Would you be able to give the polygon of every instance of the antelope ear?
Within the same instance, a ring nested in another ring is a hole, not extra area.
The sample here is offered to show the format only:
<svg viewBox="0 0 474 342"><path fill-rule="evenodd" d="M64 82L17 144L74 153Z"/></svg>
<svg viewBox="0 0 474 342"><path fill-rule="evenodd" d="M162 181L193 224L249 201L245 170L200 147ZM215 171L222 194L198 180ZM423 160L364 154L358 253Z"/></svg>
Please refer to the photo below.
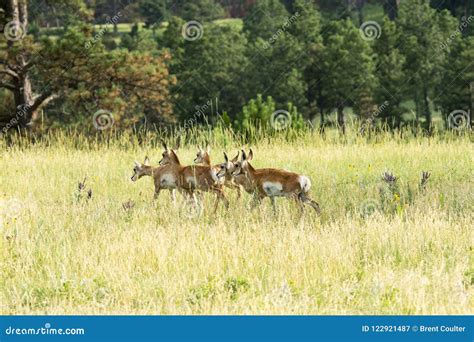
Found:
<svg viewBox="0 0 474 342"><path fill-rule="evenodd" d="M146 156L143 164L147 166L151 165L149 164L149 160L148 156Z"/></svg>
<svg viewBox="0 0 474 342"><path fill-rule="evenodd" d="M245 161L247 158L247 156L244 150L242 150L242 159L241 157L242 161Z"/></svg>
<svg viewBox="0 0 474 342"><path fill-rule="evenodd" d="M234 164L236 162L238 161L239 153L241 152L238 151L237 155L231 160Z"/></svg>
<svg viewBox="0 0 474 342"><path fill-rule="evenodd" d="M209 155L211 151L211 149L209 145L207 145L206 150L206 151Z"/></svg>
<svg viewBox="0 0 474 342"><path fill-rule="evenodd" d="M253 158L253 152L251 148L250 151L247 159L249 160L247 161L251 161Z"/></svg>
<svg viewBox="0 0 474 342"><path fill-rule="evenodd" d="M228 161L228 157L226 153L227 152L224 152L224 156L226 164Z"/></svg>
<svg viewBox="0 0 474 342"><path fill-rule="evenodd" d="M167 145L163 139L161 139L162 145L167 152L168 148Z"/></svg>
<svg viewBox="0 0 474 342"><path fill-rule="evenodd" d="M141 167L141 165L138 161L134 161L135 166L140 167Z"/></svg>
<svg viewBox="0 0 474 342"><path fill-rule="evenodd" d="M178 158L177 153L173 150L171 150L172 155L174 156L177 161Z"/></svg>

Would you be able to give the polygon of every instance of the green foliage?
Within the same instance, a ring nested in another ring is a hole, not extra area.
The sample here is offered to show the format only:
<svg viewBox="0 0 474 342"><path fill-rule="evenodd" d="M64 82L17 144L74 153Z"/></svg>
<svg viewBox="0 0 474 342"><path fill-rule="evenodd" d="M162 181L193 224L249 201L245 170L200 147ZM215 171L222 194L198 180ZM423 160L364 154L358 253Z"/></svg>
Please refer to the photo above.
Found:
<svg viewBox="0 0 474 342"><path fill-rule="evenodd" d="M259 0L251 7L248 14L244 19L244 31L248 36L250 42L254 42L258 37L266 40L270 39L287 20L289 15L283 4L278 0Z"/></svg>
<svg viewBox="0 0 474 342"><path fill-rule="evenodd" d="M182 0L177 2L175 14L187 21L196 20L194 21L205 22L215 20L224 17L224 10L220 4L214 0L196 0L190 1Z"/></svg>
<svg viewBox="0 0 474 342"><path fill-rule="evenodd" d="M459 39L452 41L448 47L449 51L446 61L442 66L442 75L441 80L436 89L438 94L434 102L442 108L443 119L447 120L449 114L455 110L462 110L471 114L471 121L474 111L473 104L474 94L474 66L472 62L474 59L474 37L468 37L464 39ZM448 86L448 91L445 90Z"/></svg>
<svg viewBox="0 0 474 342"><path fill-rule="evenodd" d="M153 36L153 33L149 30L140 30L137 23L132 26L132 30L127 34L123 35L121 40L120 47L127 49L129 51L133 51L152 52L157 50L157 45L156 41Z"/></svg>
<svg viewBox="0 0 474 342"><path fill-rule="evenodd" d="M154 56L148 52L119 50L107 51L100 40L95 38L87 26L68 28L63 37L58 40L44 39L41 54L45 57L39 62L34 77L41 82L37 86L47 85L51 91L60 95L55 104L56 111L51 111L48 120L70 124L74 123L91 127L92 115L99 109L112 111L116 126L130 127L139 121L145 119L150 122L155 123L165 120L171 120L171 105L169 97L169 88L174 82L174 77L170 76L166 64L169 56L165 54ZM76 115L63 115L71 112Z"/></svg>
<svg viewBox="0 0 474 342"><path fill-rule="evenodd" d="M255 127L267 127L270 122L270 118L272 114L276 109L275 103L271 96L267 97L265 101L263 100L262 95L259 94L256 99L251 99L242 109L242 111L238 114L237 119L235 123L236 127L243 131L248 131Z"/></svg>
<svg viewBox="0 0 474 342"><path fill-rule="evenodd" d="M215 279L211 277L206 282L191 288L187 297L186 300L189 304L194 305L200 305L203 300L209 299L213 299L218 293L218 289L216 288Z"/></svg>
<svg viewBox="0 0 474 342"><path fill-rule="evenodd" d="M321 37L320 33L321 27L321 15L313 3L306 0L296 0L293 6L292 14L295 18L293 24L289 26L289 32L301 42L308 46L321 43Z"/></svg>
<svg viewBox="0 0 474 342"><path fill-rule="evenodd" d="M167 19L171 15L170 11L171 1L169 0L141 0L139 3L139 12L145 20L146 27L150 27L153 25L161 22Z"/></svg>
<svg viewBox="0 0 474 342"><path fill-rule="evenodd" d="M440 1L438 7L430 0L408 0L401 2L396 20L380 19L384 11L380 3L361 1L260 0L248 3L207 0L188 1L154 0L127 1L118 5L115 1L103 0L94 2L57 0L45 2L34 0L28 3L30 10L27 37L7 44L3 31L0 35L0 86L5 104L0 106L0 122L4 125L14 108L41 95L54 95L54 100L40 107L36 113L48 126L90 127L90 117L98 108L112 111L118 127L124 128L182 120L215 125L220 112L226 111L225 119L218 122L226 127L240 118L242 107L258 94L272 98L275 108L287 108L290 101L303 117L313 119L319 112L322 127L337 109L338 120L348 112L375 126L384 125L397 130L415 115L415 125L421 122L429 129L434 119L440 125L439 114L445 120L454 109L473 113L473 72L472 8L461 2ZM369 20L377 20L381 28L381 36L369 43L360 37L359 22L364 16ZM194 42L183 38L183 25L192 20L199 21L203 26L202 37ZM4 71L12 64L12 70L29 76L27 84L14 88L16 75ZM112 24L104 25L107 19L121 12L118 32L112 32ZM244 18L221 19L226 16L223 6L233 14L241 13ZM3 24L7 19L8 7L1 7L0 19ZM21 93L30 86L32 91L28 96Z"/></svg>
<svg viewBox="0 0 474 342"><path fill-rule="evenodd" d="M250 286L249 282L246 279L238 277L236 278L232 277L227 279L224 285L224 289L228 292L230 297L232 300L236 300L238 297L238 295L249 290Z"/></svg>
<svg viewBox="0 0 474 342"><path fill-rule="evenodd" d="M225 127L231 127L232 124L231 119L227 112L228 111L224 111L222 115L221 116L221 121L220 123Z"/></svg>
<svg viewBox="0 0 474 342"><path fill-rule="evenodd" d="M371 108L372 101L371 96L375 81L373 73L374 67L372 52L368 43L361 38L359 29L355 27L349 19L330 22L325 29L324 42L324 48L322 54L320 67L323 71L321 77L321 86L324 90L323 96L324 100L328 107L333 108L342 106L355 105L357 115L364 117L368 115L367 111Z"/></svg>
<svg viewBox="0 0 474 342"><path fill-rule="evenodd" d="M381 29L381 37L375 41L374 46L376 64L375 68L376 86L374 90L374 96L375 102L379 108L382 104L387 103L382 110L376 112L378 117L383 123L387 123L391 128L399 127L402 121L402 115L404 111L400 104L406 94L403 90L407 75L404 73L405 59L398 48L398 43L400 39L400 33L397 31L396 24L385 16Z"/></svg>
<svg viewBox="0 0 474 342"><path fill-rule="evenodd" d="M275 41L271 44L261 38L257 38L255 42L251 43L247 50L247 57L251 62L245 72L246 77L245 82L249 98L262 91L274 98L278 106L284 106L290 98L297 105L302 108L307 105L307 100L306 95L307 85L304 79L302 69L307 59L301 58L304 54L303 45L294 37L288 33L281 33Z"/></svg>
<svg viewBox="0 0 474 342"><path fill-rule="evenodd" d="M405 63L404 68L406 72L410 77L407 82L407 87L410 93L413 94L413 99L417 107L416 113L423 113L425 120L425 127L430 128L431 126L432 112L429 103L429 96L431 96L434 85L438 83L440 79L440 71L446 56L446 51L440 48L440 42L445 40L448 35L456 29L455 21L448 23L444 13L437 13L435 9L431 8L428 0L407 0L401 4L399 16L397 22L401 34L400 39L400 50L405 57Z"/></svg>
<svg viewBox="0 0 474 342"><path fill-rule="evenodd" d="M164 44L168 44L171 50L175 52L174 62L171 66L171 72L177 76L178 82L175 92L178 96L175 101L175 112L182 120L196 118L196 112L202 112L197 119L198 122L205 122L204 118L212 114L215 107L208 104L218 98L217 106L224 109L231 113L236 113L246 101L239 81L242 76L242 71L247 67L247 59L245 55L246 40L243 34L237 29L233 27L223 26L212 23L206 25L202 37L195 41L185 41L180 34L181 41L173 39L174 33L180 31L181 20L173 20L164 35Z"/></svg>
<svg viewBox="0 0 474 342"><path fill-rule="evenodd" d="M288 128L301 129L305 127L304 119L292 103L288 103L285 109L277 109L276 104L272 97L270 95L264 101L261 94L259 94L256 99L252 99L243 107L241 112L239 113L235 122L235 125L241 132L246 133L252 132L252 130L261 128L267 131L274 131L283 130ZM275 114L277 110L283 112L282 122L278 122L278 118Z"/></svg>

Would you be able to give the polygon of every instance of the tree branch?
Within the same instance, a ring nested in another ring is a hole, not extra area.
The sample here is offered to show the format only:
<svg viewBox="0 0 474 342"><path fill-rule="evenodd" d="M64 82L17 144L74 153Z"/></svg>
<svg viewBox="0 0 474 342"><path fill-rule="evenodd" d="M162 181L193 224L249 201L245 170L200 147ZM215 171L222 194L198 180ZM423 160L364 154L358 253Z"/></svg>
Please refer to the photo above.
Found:
<svg viewBox="0 0 474 342"><path fill-rule="evenodd" d="M5 69L4 70L0 70L0 74L5 74L17 79L19 79L19 75L15 72L11 70Z"/></svg>
<svg viewBox="0 0 474 342"><path fill-rule="evenodd" d="M9 83L5 82L0 82L0 88L3 88L8 89L13 91L18 88L15 87L15 86Z"/></svg>
<svg viewBox="0 0 474 342"><path fill-rule="evenodd" d="M33 104L29 106L29 113L33 113L38 110L45 106L50 102L58 97L56 94L46 93L36 97L33 101Z"/></svg>

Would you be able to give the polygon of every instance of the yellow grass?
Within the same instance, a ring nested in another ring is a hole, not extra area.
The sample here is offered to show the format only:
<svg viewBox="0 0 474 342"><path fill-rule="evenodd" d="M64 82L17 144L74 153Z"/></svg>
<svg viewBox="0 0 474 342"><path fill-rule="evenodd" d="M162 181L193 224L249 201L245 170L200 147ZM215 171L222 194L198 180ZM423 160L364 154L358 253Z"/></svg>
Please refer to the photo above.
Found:
<svg viewBox="0 0 474 342"><path fill-rule="evenodd" d="M386 140L375 144L360 142L345 144L300 138L290 146L281 142L260 144L254 147L256 167L282 167L305 174L313 180L312 195L321 205L324 214L319 218L309 207L300 221L296 204L283 199L277 200L278 214L273 215L269 201L254 211L247 210L251 198L246 193L239 202L234 192L226 191L231 203L229 211L221 207L215 216L211 212L213 197L206 196L204 212L199 216L179 197L174 206L168 192L163 191L158 201L153 203L153 187L150 177L131 184L133 161L148 154L156 165L162 150L151 145L102 145L80 150L57 143L21 148L2 149L0 153L1 167L0 314L473 314L474 273L473 258L474 148L468 139L420 139L407 142ZM398 192L387 197L387 186L381 180L381 172L389 170L399 177ZM93 200L77 194L77 182L87 175L86 189L92 188ZM417 185L422 169L432 173L425 193L419 190ZM195 150L186 146L179 153L183 162L191 163ZM222 148L214 145L211 157L220 162ZM126 211L121 205L132 200L135 207ZM235 146L225 148L232 155L238 150Z"/></svg>

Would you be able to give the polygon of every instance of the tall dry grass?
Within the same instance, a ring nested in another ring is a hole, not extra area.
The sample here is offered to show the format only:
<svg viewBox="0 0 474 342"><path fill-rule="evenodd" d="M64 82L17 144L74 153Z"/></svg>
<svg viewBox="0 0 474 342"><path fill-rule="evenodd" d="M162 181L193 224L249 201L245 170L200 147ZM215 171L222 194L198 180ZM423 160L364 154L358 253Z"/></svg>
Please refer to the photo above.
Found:
<svg viewBox="0 0 474 342"><path fill-rule="evenodd" d="M268 201L254 211L249 210L250 196L246 194L238 201L234 192L226 191L231 203L229 210L222 208L214 215L211 211L213 198L206 195L204 212L198 216L180 197L174 206L167 191L162 193L158 201L152 202L153 186L150 177L131 184L133 161L148 155L156 165L161 153L158 137L118 135L112 138L91 140L79 135L55 133L39 139L33 144L23 138L1 146L0 310L1 314L464 314L473 313L474 259L473 253L474 149L468 136L443 135L427 138L381 134L369 139L349 134L344 140L331 132L324 138L317 134L306 133L287 139L264 140L253 145L255 167L280 167L306 174L312 181L312 196L320 203L323 213L320 218L309 208L300 220L296 204L282 199L277 201L278 212L275 216ZM184 140L193 143L211 142L213 161L220 161L223 149L233 155L244 141L236 141L224 131ZM195 152L192 146L186 145L178 152L183 162L191 163ZM388 170L398 178L394 187L382 181L381 174ZM431 171L425 191L419 187L420 171ZM87 176L85 192L78 192L76 184ZM92 199L87 198L86 191L91 188Z"/></svg>

